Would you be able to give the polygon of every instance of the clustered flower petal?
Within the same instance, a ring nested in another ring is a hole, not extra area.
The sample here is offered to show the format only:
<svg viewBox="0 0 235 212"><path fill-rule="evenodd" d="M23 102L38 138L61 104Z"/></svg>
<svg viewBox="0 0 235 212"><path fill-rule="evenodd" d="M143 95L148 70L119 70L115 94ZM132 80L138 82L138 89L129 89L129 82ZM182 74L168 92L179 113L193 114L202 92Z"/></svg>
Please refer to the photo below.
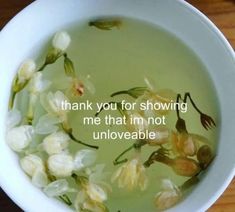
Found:
<svg viewBox="0 0 235 212"><path fill-rule="evenodd" d="M138 186L139 186L141 190L145 190L147 186L148 182L148 180L145 172L145 168L141 162L139 156L138 156L133 159L129 161L123 165L116 171L112 177L112 182L115 182L113 181L118 180L118 186L121 188L126 188L130 190Z"/></svg>
<svg viewBox="0 0 235 212"><path fill-rule="evenodd" d="M30 125L21 125L23 126L16 127L11 129L7 131L6 138L6 140L8 144L11 149L17 152L21 152L22 151L26 148L28 147L31 142L33 138L34 132L33 127Z"/></svg>
<svg viewBox="0 0 235 212"><path fill-rule="evenodd" d="M162 181L162 191L156 194L155 199L155 204L159 210L164 210L168 208L169 208L174 205L179 201L181 197L181 193L178 187L172 183L169 179L165 179L163 180Z"/></svg>
<svg viewBox="0 0 235 212"><path fill-rule="evenodd" d="M42 144L44 149L49 155L58 154L60 153L68 147L70 138L67 134L62 131L58 131L58 132L53 133L46 137L44 139Z"/></svg>
<svg viewBox="0 0 235 212"><path fill-rule="evenodd" d="M61 152L63 153L55 154L51 155L48 159L47 164L48 164L48 168L51 174L57 177L67 177L72 175L72 172L74 168L74 163L73 158L71 155Z"/></svg>

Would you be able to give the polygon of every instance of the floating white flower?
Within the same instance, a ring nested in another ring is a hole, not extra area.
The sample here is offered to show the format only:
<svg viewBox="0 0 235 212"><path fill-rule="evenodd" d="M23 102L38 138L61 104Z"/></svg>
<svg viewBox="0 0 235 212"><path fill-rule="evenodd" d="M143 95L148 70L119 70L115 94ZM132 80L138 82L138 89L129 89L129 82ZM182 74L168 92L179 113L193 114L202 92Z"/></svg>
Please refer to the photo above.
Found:
<svg viewBox="0 0 235 212"><path fill-rule="evenodd" d="M100 186L94 183L90 183L90 182L86 184L85 187L86 192L90 199L97 202L102 202L106 200L107 200L107 195L104 189Z"/></svg>
<svg viewBox="0 0 235 212"><path fill-rule="evenodd" d="M10 148L17 152L20 152L25 149L29 145L32 140L34 134L33 127L29 125L21 125L23 126L16 127L11 129L7 131L6 138L6 140Z"/></svg>
<svg viewBox="0 0 235 212"><path fill-rule="evenodd" d="M57 177L66 177L71 176L74 166L74 164L73 157L70 155L64 153L60 153L60 154L51 155L48 160L48 167L51 174Z"/></svg>
<svg viewBox="0 0 235 212"><path fill-rule="evenodd" d="M61 121L62 122L66 120L67 119L67 115L68 109L67 111L64 107L65 102L69 102L68 98L60 91L58 91L54 93L50 92L46 95L42 95L41 98L41 103L44 108L49 114L54 115L60 119Z"/></svg>
<svg viewBox="0 0 235 212"><path fill-rule="evenodd" d="M66 193L71 189L69 189L69 185L67 181L68 180L63 179L59 179L59 180L54 181L47 185L44 189L45 190L43 190L46 195L50 197L56 197L62 195Z"/></svg>
<svg viewBox="0 0 235 212"><path fill-rule="evenodd" d="M61 131L57 132L56 132L50 135L45 138L44 139L42 144L44 149L49 155L56 154L60 153L67 148L69 143L70 137L65 133Z"/></svg>
<svg viewBox="0 0 235 212"><path fill-rule="evenodd" d="M34 61L30 59L25 61L24 61L20 67L18 71L18 78L19 82L17 83L24 83L29 80L30 80L33 75L36 71L36 65Z"/></svg>
<svg viewBox="0 0 235 212"><path fill-rule="evenodd" d="M37 170L42 171L46 170L45 169L44 163L43 163L42 159L38 156L34 154L29 154L31 155L28 155L24 157L20 160L20 163L22 168L28 175L32 177L35 173Z"/></svg>
<svg viewBox="0 0 235 212"><path fill-rule="evenodd" d="M145 171L146 171L145 168L141 162L139 155L133 159L129 161L123 165L116 171L112 177L112 182L115 182L113 181L118 180L118 186L121 188L126 188L130 190L138 186L139 186L141 190L145 190L147 186L148 182L148 180Z"/></svg>
<svg viewBox="0 0 235 212"><path fill-rule="evenodd" d="M171 207L177 203L180 199L181 197L181 193L178 187L172 183L169 179L166 179L162 180L162 191L156 194L155 199L155 204L159 210L164 210Z"/></svg>
<svg viewBox="0 0 235 212"><path fill-rule="evenodd" d="M94 201L90 199L86 192L84 190L80 190L82 191L79 191L76 198L74 204L74 208L75 206L76 211L86 211L101 212L108 212L108 210L106 206L103 203Z"/></svg>
<svg viewBox="0 0 235 212"><path fill-rule="evenodd" d="M35 72L31 80L29 85L29 89L30 93L35 94L36 94L40 93L44 91L50 86L51 82L47 80L45 80L44 81L43 76L41 72Z"/></svg>
<svg viewBox="0 0 235 212"><path fill-rule="evenodd" d="M66 50L69 46L71 42L71 39L68 33L64 31L60 31L62 32L57 32L54 37L52 43L52 44L54 48L59 50L63 52L66 51Z"/></svg>
<svg viewBox="0 0 235 212"><path fill-rule="evenodd" d="M80 150L75 154L74 163L74 169L76 170L80 170L93 164L95 161L97 157L97 155L95 151L87 149L82 149L84 150Z"/></svg>

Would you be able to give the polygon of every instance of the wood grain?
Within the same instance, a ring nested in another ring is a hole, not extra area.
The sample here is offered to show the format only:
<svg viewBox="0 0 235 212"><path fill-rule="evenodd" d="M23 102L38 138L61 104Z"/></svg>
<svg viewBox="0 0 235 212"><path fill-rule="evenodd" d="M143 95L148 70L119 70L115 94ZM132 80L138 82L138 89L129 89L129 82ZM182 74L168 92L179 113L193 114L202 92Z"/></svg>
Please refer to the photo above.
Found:
<svg viewBox="0 0 235 212"><path fill-rule="evenodd" d="M225 35L226 37L232 45L235 50L235 0L187 0L189 2L209 17L219 28ZM0 0L0 29L18 12L26 6L32 2L32 0ZM221 197L217 201L208 211L211 212L235 212L235 178L230 185ZM0 191L0 211L9 211L16 212L21 211L4 193L3 191Z"/></svg>

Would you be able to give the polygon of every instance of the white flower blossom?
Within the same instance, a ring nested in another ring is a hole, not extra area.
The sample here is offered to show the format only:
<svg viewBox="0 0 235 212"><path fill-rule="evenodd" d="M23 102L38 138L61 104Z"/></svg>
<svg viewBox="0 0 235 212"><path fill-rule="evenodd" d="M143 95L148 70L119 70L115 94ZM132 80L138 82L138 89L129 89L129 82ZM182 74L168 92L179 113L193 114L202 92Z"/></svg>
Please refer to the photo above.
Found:
<svg viewBox="0 0 235 212"><path fill-rule="evenodd" d="M40 171L45 171L45 167L43 162L41 158L38 156L34 154L29 154L31 155L28 155L24 157L20 160L20 164L22 168L28 175L32 177L38 169Z"/></svg>
<svg viewBox="0 0 235 212"><path fill-rule="evenodd" d="M34 61L30 59L23 62L18 71L18 75L19 83L23 83L31 79L31 78L36 71L36 65Z"/></svg>
<svg viewBox="0 0 235 212"><path fill-rule="evenodd" d="M29 89L30 93L35 94L41 93L42 92L46 90L50 86L51 82L47 80L45 80L44 81L43 76L41 72L35 72L31 80L29 85Z"/></svg>
<svg viewBox="0 0 235 212"><path fill-rule="evenodd" d="M164 210L171 207L177 203L180 199L181 197L181 193L178 187L172 183L169 179L166 179L162 180L162 191L156 194L155 199L155 204L159 210Z"/></svg>
<svg viewBox="0 0 235 212"><path fill-rule="evenodd" d="M54 181L47 185L44 189L45 190L43 190L46 195L50 197L56 197L62 195L66 193L71 189L69 189L69 185L67 181L68 180L63 179L59 179L59 180Z"/></svg>
<svg viewBox="0 0 235 212"><path fill-rule="evenodd" d="M97 157L97 155L95 151L94 150L84 149L83 150L79 150L75 155L74 162L74 169L76 170L80 170L93 164L95 161Z"/></svg>
<svg viewBox="0 0 235 212"><path fill-rule="evenodd" d="M121 188L126 188L130 190L138 186L139 186L141 190L145 190L147 186L148 182L148 180L145 171L146 171L145 168L141 162L139 155L133 159L129 161L123 165L116 171L112 177L112 182L115 182L113 181L118 180L118 186Z"/></svg>
<svg viewBox="0 0 235 212"><path fill-rule="evenodd" d="M57 32L54 37L52 43L52 44L54 48L59 50L63 52L66 51L66 50L69 46L71 42L71 39L68 33L64 31L60 31L62 32Z"/></svg>
<svg viewBox="0 0 235 212"><path fill-rule="evenodd" d="M87 194L90 198L92 200L98 202L102 202L106 200L107 200L107 195L104 189L100 186L94 183L90 183L90 181L85 187L85 189L87 193Z"/></svg>
<svg viewBox="0 0 235 212"><path fill-rule="evenodd" d="M63 108L63 104L66 102L69 102L68 98L60 91L58 91L53 94L54 93L50 92L46 95L42 95L41 98L41 103L43 107L49 114L54 115L60 119L61 121L62 122L66 120L67 118L67 112L69 111L65 109L67 108Z"/></svg>
<svg viewBox="0 0 235 212"><path fill-rule="evenodd" d="M106 206L101 202L97 202L90 199L86 192L84 190L80 190L82 191L79 191L76 198L74 204L74 208L75 206L76 211L81 211L86 210L96 212L106 212L108 211Z"/></svg>
<svg viewBox="0 0 235 212"><path fill-rule="evenodd" d="M73 158L71 155L63 153L59 153L61 154L55 154L50 156L48 160L48 167L51 174L57 177L66 177L71 176L74 167L74 163Z"/></svg>
<svg viewBox="0 0 235 212"><path fill-rule="evenodd" d="M16 127L11 129L7 131L6 138L6 140L10 148L17 152L20 152L25 149L29 145L32 140L34 132L33 129L33 127L29 125L21 125L23 126Z"/></svg>
<svg viewBox="0 0 235 212"><path fill-rule="evenodd" d="M81 189L78 193L74 203L74 207L75 207L77 211L84 210L86 210L98 212L106 212L108 211L106 206L105 206L103 202L107 200L108 197L107 192L108 190L112 191L107 184L103 181L105 176L106 176L106 172L104 172L104 164L99 164L94 167L89 168L85 169L85 174L89 177L79 176L75 178L81 187Z"/></svg>
<svg viewBox="0 0 235 212"><path fill-rule="evenodd" d="M44 139L42 144L45 151L50 155L54 154L58 154L60 153L68 147L70 138L67 134L62 131L58 131L60 132L56 132L52 134L51 134L45 138Z"/></svg>

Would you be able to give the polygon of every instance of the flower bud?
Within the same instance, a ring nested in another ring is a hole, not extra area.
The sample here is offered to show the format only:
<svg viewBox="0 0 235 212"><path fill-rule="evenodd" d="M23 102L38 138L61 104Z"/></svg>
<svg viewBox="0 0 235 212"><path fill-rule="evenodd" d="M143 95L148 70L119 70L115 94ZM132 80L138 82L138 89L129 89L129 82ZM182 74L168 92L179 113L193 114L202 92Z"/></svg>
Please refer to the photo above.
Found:
<svg viewBox="0 0 235 212"><path fill-rule="evenodd" d="M20 160L20 163L22 168L28 175L32 177L35 174L36 170L44 171L45 167L44 168L44 164L42 160L39 156L33 154L29 154L31 155L26 156Z"/></svg>
<svg viewBox="0 0 235 212"><path fill-rule="evenodd" d="M51 48L47 54L45 62L45 65L51 64L55 63L58 58L59 60L59 56L60 58L62 54L61 55L61 51L55 48L52 48L52 50Z"/></svg>
<svg viewBox="0 0 235 212"><path fill-rule="evenodd" d="M63 52L67 50L66 49L69 47L71 40L71 39L68 33L64 31L60 31L62 32L57 32L54 37L52 43L52 44L54 48L59 50Z"/></svg>
<svg viewBox="0 0 235 212"><path fill-rule="evenodd" d="M202 167L202 168L206 168L209 165L213 158L213 154L211 149L208 145L204 145L200 147L197 153L197 158Z"/></svg>
<svg viewBox="0 0 235 212"><path fill-rule="evenodd" d="M67 148L69 143L70 137L65 133L61 131L60 132L56 132L50 135L45 138L44 137L43 143L43 147L46 152L50 155L54 154L58 154L60 153Z"/></svg>
<svg viewBox="0 0 235 212"><path fill-rule="evenodd" d="M172 132L172 141L173 147L175 152L178 153L183 156L193 156L195 155L197 151L197 147L196 142L193 137L189 134L185 132L179 133Z"/></svg>
<svg viewBox="0 0 235 212"><path fill-rule="evenodd" d="M71 176L72 172L74 167L73 160L72 156L62 153L59 154L51 155L48 160L48 167L52 175L56 176L57 177L66 177Z"/></svg>
<svg viewBox="0 0 235 212"><path fill-rule="evenodd" d="M75 73L75 69L72 61L66 56L65 55L64 62L64 67L65 73L68 77L72 77L74 78L76 74Z"/></svg>
<svg viewBox="0 0 235 212"><path fill-rule="evenodd" d="M36 65L34 61L29 59L30 60L26 60L20 67L19 72L18 70L18 75L19 83L23 83L28 80L30 80L33 75L36 71Z"/></svg>
<svg viewBox="0 0 235 212"><path fill-rule="evenodd" d="M6 136L6 140L10 148L17 152L20 152L25 149L29 145L32 140L33 134L33 127L29 125L24 125L17 127L13 128L8 131Z"/></svg>
<svg viewBox="0 0 235 212"><path fill-rule="evenodd" d="M200 172L200 168L198 163L194 160L193 159L185 158L178 157L178 158L172 160L171 164L170 164L172 168L175 172L177 174L183 176L191 177L199 173Z"/></svg>

